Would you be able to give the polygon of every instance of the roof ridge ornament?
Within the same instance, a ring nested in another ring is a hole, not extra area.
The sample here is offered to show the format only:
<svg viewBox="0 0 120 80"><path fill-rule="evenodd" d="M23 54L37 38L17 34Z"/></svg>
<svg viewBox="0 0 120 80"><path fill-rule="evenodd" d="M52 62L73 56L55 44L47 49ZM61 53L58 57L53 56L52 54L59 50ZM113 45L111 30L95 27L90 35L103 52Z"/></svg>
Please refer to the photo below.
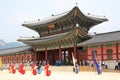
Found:
<svg viewBox="0 0 120 80"><path fill-rule="evenodd" d="M79 27L79 25L80 24L76 23L76 27Z"/></svg>
<svg viewBox="0 0 120 80"><path fill-rule="evenodd" d="M75 3L76 6L78 6L78 3Z"/></svg>

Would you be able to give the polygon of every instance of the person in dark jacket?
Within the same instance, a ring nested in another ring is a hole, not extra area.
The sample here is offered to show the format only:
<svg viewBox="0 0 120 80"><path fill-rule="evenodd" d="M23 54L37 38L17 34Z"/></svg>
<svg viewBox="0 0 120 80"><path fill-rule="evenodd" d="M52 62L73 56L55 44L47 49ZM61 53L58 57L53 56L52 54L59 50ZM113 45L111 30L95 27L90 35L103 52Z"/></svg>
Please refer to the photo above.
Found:
<svg viewBox="0 0 120 80"><path fill-rule="evenodd" d="M120 71L120 62L118 62L118 67Z"/></svg>

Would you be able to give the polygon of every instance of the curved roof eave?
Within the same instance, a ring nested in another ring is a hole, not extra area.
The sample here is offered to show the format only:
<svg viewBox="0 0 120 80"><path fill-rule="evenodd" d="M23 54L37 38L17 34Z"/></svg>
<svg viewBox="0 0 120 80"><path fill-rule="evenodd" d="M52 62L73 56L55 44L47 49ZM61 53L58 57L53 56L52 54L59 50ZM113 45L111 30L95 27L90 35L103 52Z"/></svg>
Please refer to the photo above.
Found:
<svg viewBox="0 0 120 80"><path fill-rule="evenodd" d="M84 39L86 38L90 38L90 36L86 35L87 34L83 32L80 28L77 27L73 29L69 32L58 34L54 35L47 37L49 36L45 37L42 37L38 39L29 39L31 40L27 39L29 40L23 40L25 39L18 40L20 41L27 44L32 44L30 43L34 44L38 43L36 44L41 43L45 43L49 41L60 40L61 38L68 37L68 35L70 35L74 34L76 37L76 33L74 33L76 28L80 29L79 30L78 32L78 36L79 36ZM74 32L73 33L73 31L74 31Z"/></svg>
<svg viewBox="0 0 120 80"><path fill-rule="evenodd" d="M19 54L19 52L28 51L26 50L31 50L33 48L30 46L23 46L19 47L13 48L2 50L0 50L0 55L4 55L13 54Z"/></svg>
<svg viewBox="0 0 120 80"><path fill-rule="evenodd" d="M55 15L54 15L44 19L42 19L38 21L29 22L25 22L25 23L21 25L23 26L30 27L39 25L43 25L48 24L57 20L60 19L64 18L65 16L71 12L72 11L68 11L61 14Z"/></svg>
<svg viewBox="0 0 120 80"><path fill-rule="evenodd" d="M112 42L119 42L120 41L120 37L117 37L120 35L120 31L113 31L115 32L110 32L106 33L98 34L94 36L90 39L84 42L77 44L79 45L83 45L94 44L99 43Z"/></svg>
<svg viewBox="0 0 120 80"><path fill-rule="evenodd" d="M62 13L63 14L54 15L45 19L40 20L39 18L37 21L29 21L22 24L22 26L29 27L27 28L33 29L35 29L33 28L38 25L41 26L55 22L61 19L61 20L65 18L65 16L67 16L72 13L73 14L75 13L73 13L75 9L77 9L80 15L81 13L82 16L95 21L100 22L108 21L108 19L104 16L96 16L88 14L83 14L77 6L75 6L72 10ZM33 27L33 26L34 26L34 27Z"/></svg>
<svg viewBox="0 0 120 80"><path fill-rule="evenodd" d="M104 22L109 20L108 19L104 17L99 17L95 16L97 17L93 16L85 15L87 17L96 21Z"/></svg>

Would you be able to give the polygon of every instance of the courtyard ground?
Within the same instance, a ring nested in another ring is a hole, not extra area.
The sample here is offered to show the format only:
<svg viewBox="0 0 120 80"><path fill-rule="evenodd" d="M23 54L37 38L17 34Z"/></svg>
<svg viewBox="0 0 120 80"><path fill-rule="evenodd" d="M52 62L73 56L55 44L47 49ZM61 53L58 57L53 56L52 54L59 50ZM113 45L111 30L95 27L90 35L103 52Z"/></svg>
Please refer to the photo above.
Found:
<svg viewBox="0 0 120 80"><path fill-rule="evenodd" d="M51 76L47 77L47 75L46 77L43 71L42 74L33 75L32 76L31 71L28 71L24 74L26 75L21 75L17 70L16 74L12 74L7 71L9 70L3 70L5 71L0 71L0 80L120 80L120 73L110 72L103 72L103 73L102 75L98 75L97 72L84 72L82 71L77 74L76 74L73 72L58 71L52 71L52 72Z"/></svg>

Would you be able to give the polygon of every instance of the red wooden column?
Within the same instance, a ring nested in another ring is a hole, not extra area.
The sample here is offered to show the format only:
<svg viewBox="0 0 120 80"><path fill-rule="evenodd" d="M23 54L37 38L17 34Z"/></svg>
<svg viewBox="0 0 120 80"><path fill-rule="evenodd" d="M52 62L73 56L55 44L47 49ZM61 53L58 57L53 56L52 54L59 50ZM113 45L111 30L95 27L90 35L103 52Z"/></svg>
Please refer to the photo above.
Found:
<svg viewBox="0 0 120 80"><path fill-rule="evenodd" d="M24 63L27 63L27 61L26 57L27 53L25 53L25 57L24 60L25 58Z"/></svg>
<svg viewBox="0 0 120 80"><path fill-rule="evenodd" d="M118 51L119 47L119 43L116 43L116 56L117 62L119 57Z"/></svg>
<svg viewBox="0 0 120 80"><path fill-rule="evenodd" d="M5 64L7 61L7 56L5 56Z"/></svg>
<svg viewBox="0 0 120 80"><path fill-rule="evenodd" d="M34 55L34 61L36 64L36 56L37 52L35 50Z"/></svg>
<svg viewBox="0 0 120 80"><path fill-rule="evenodd" d="M77 59L76 52L77 46L78 45L74 44L74 58Z"/></svg>
<svg viewBox="0 0 120 80"><path fill-rule="evenodd" d="M6 56L6 63L8 63L8 56Z"/></svg>
<svg viewBox="0 0 120 80"><path fill-rule="evenodd" d="M102 60L101 61L105 60L103 58L104 55L103 54L103 43L101 46L101 58Z"/></svg>
<svg viewBox="0 0 120 80"><path fill-rule="evenodd" d="M86 60L88 60L88 46L86 46Z"/></svg>
<svg viewBox="0 0 120 80"><path fill-rule="evenodd" d="M62 55L61 46L59 46L59 60L63 59L62 58Z"/></svg>
<svg viewBox="0 0 120 80"><path fill-rule="evenodd" d="M18 63L20 63L20 54L18 54L19 58L18 56Z"/></svg>
<svg viewBox="0 0 120 80"><path fill-rule="evenodd" d="M12 57L11 56L13 55L10 55L10 64L12 61Z"/></svg>
<svg viewBox="0 0 120 80"><path fill-rule="evenodd" d="M45 60L47 64L47 59L48 61L47 56L48 56L47 53L47 48L45 48Z"/></svg>

